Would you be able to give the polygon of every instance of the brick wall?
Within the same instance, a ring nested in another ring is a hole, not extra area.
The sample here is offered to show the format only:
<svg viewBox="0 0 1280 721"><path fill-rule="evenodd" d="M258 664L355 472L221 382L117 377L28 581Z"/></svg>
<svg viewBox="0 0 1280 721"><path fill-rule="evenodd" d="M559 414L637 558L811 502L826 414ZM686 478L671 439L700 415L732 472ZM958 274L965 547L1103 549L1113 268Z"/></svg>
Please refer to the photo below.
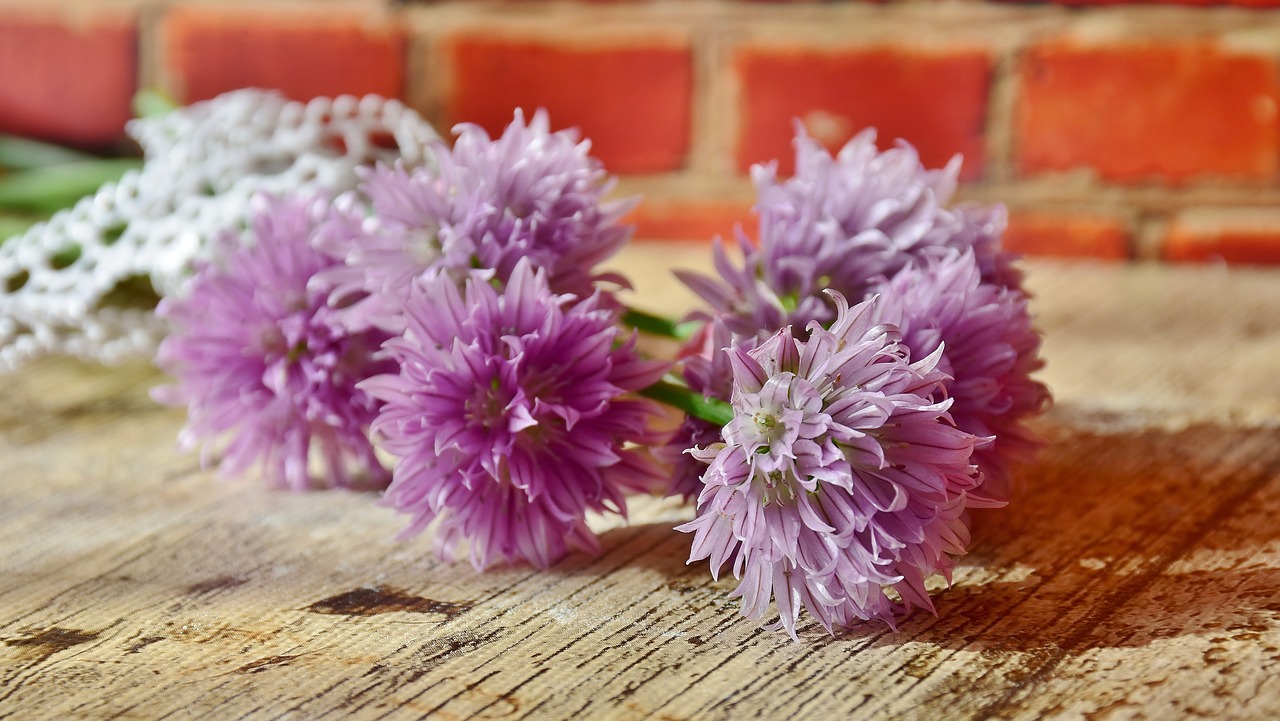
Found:
<svg viewBox="0 0 1280 721"><path fill-rule="evenodd" d="M684 2L297 0L0 0L0 129L90 146L119 140L130 96L139 85L156 85L189 102L245 85L276 87L296 98L342 93L380 93L405 98L441 128L469 120L498 132L516 106L547 106L555 126L579 125L627 192L644 192L646 199L634 218L644 239L709 238L751 218L750 164L775 157L788 169L793 118L802 118L814 136L835 147L866 126L877 126L883 144L906 138L934 166L958 152L965 154L963 198L1010 206L1009 244L1032 255L1280 264L1280 0L1019 3L952 0L941 2Z"/></svg>

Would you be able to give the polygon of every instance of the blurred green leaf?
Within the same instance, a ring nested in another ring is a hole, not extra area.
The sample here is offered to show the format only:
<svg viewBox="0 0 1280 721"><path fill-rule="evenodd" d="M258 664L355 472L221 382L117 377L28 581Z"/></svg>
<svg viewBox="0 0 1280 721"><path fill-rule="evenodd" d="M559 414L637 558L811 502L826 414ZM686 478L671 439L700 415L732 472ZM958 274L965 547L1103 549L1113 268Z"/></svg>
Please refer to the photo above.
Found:
<svg viewBox="0 0 1280 721"><path fill-rule="evenodd" d="M0 209L50 213L74 204L79 198L93 193L104 183L117 180L128 170L141 167L142 160L126 158L122 159L99 159L31 169L10 173L0 178Z"/></svg>
<svg viewBox="0 0 1280 721"><path fill-rule="evenodd" d="M164 115L179 107L177 102L170 95L155 89L142 89L135 94L132 101L132 106L135 117L140 118L146 118Z"/></svg>
<svg viewBox="0 0 1280 721"><path fill-rule="evenodd" d="M26 216L0 215L0 245L9 239L24 232L33 225L40 222L41 218Z"/></svg>
<svg viewBox="0 0 1280 721"><path fill-rule="evenodd" d="M0 134L0 167L15 170L25 170L62 164L95 161L94 157L62 146L10 135Z"/></svg>

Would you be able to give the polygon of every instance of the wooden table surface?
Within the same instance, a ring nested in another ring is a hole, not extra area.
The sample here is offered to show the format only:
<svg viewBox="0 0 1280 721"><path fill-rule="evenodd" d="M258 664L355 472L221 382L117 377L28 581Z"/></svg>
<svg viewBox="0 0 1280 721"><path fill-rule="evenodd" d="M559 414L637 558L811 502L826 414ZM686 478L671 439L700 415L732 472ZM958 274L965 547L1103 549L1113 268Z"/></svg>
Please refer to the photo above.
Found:
<svg viewBox="0 0 1280 721"><path fill-rule="evenodd" d="M1038 425L1051 442L1007 509L976 515L971 553L961 561L953 587L935 594L939 616L915 615L896 632L870 624L833 639L806 623L800 645L738 617L728 582L713 583L703 565L685 566L689 538L670 529L691 511L669 500L637 503L631 524L604 530L601 557L572 556L546 573L513 568L482 574L431 560L429 539L394 540L404 520L366 494L268 492L254 482L220 483L173 444L183 417L147 399L158 376L144 364L108 369L52 360L0 380L0 719L190 718L397 719L421 718L928 718L1280 718L1280 272L1039 264L1028 266L1057 405ZM618 262L641 286L636 304L675 312L692 302L664 273L667 265L705 266L705 247L639 246Z"/></svg>

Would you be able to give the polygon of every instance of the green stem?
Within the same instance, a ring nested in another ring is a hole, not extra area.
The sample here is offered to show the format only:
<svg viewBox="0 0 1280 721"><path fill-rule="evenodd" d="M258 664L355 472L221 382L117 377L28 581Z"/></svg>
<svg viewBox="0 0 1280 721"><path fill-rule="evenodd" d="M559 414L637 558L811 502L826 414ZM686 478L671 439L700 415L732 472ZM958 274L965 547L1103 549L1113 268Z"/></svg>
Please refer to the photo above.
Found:
<svg viewBox="0 0 1280 721"><path fill-rule="evenodd" d="M0 214L0 246L12 237L19 235L38 222L39 218L31 216L23 216Z"/></svg>
<svg viewBox="0 0 1280 721"><path fill-rule="evenodd" d="M645 333L670 338L681 341L687 340L695 334L700 324L696 322L680 322L658 315L632 308L627 308L623 314L622 319L624 323Z"/></svg>
<svg viewBox="0 0 1280 721"><path fill-rule="evenodd" d="M720 426L726 425L735 416L732 405L720 400L706 397L687 388L667 381L661 381L640 391L641 395L681 410L687 414Z"/></svg>
<svg viewBox="0 0 1280 721"><path fill-rule="evenodd" d="M82 197L93 193L104 183L118 180L127 171L141 166L141 160L122 158L118 159L99 159L39 167L10 173L0 179L0 209L44 213L51 213L72 205Z"/></svg>
<svg viewBox="0 0 1280 721"><path fill-rule="evenodd" d="M92 161L93 157L75 150L39 141L0 133L0 168L11 170L24 170L68 163Z"/></svg>

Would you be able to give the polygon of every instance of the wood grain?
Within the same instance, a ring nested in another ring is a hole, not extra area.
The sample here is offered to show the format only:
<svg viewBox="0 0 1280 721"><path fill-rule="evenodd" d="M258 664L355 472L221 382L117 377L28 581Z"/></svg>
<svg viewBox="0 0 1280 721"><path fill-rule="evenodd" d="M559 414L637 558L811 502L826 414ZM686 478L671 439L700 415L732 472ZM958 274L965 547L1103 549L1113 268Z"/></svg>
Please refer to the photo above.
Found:
<svg viewBox="0 0 1280 721"><path fill-rule="evenodd" d="M0 451L5 461L0 497L0 719L75 719L750 718L1280 718L1280 411L1280 318L1280 275L1197 270L1035 265L1030 271L1058 406L1039 425L1052 444L1023 478L1011 508L975 515L973 545L950 589L938 588L938 617L917 614L894 633L880 624L860 627L832 640L806 624L800 645L739 618L725 582L713 583L703 566L685 566L688 538L670 529L691 512L673 501L641 500L629 525L604 526L601 557L572 556L545 573L520 568L481 573L431 560L429 539L395 540L404 521L367 494L332 492L296 495L216 480L173 446L182 415L153 405L146 393L158 377L144 364L106 370L55 360L0 379ZM704 265L701 248L631 250L622 265L641 282L638 303L676 312L692 303L658 272L667 264Z"/></svg>

